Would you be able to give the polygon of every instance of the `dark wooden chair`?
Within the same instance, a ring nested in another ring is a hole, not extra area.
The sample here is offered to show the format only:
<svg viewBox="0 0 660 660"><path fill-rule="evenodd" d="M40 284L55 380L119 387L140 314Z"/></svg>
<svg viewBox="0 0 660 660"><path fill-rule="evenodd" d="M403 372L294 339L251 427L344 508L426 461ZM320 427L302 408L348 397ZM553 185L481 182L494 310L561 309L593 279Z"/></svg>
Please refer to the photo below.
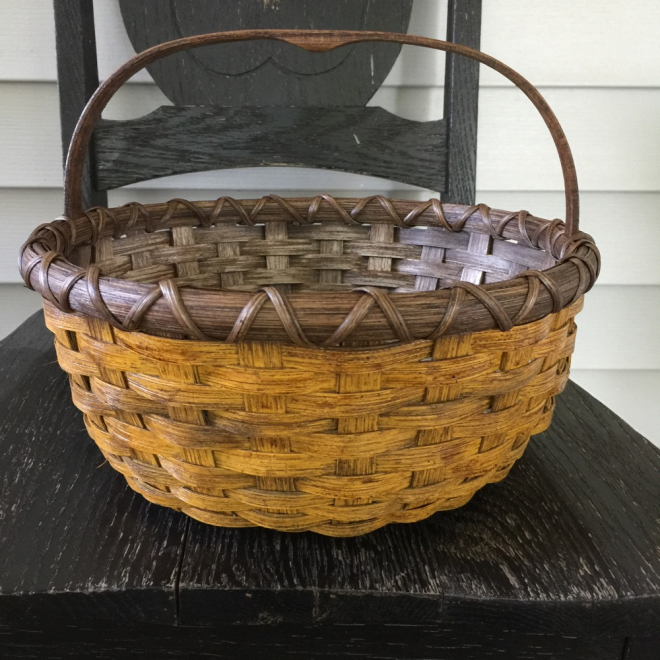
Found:
<svg viewBox="0 0 660 660"><path fill-rule="evenodd" d="M0 344L0 657L13 658L276 658L473 659L660 660L660 452L574 383L559 398L552 428L534 438L505 481L482 489L467 506L409 525L391 525L363 537L341 539L309 534L285 534L263 529L224 529L207 526L174 511L150 504L128 488L123 477L104 464L71 402L67 379L56 363L52 339L39 312ZM71 30L70 50L88 63L67 85L76 100L64 115L65 137L95 81L89 53L90 2L56 1L60 39L68 20ZM95 190L88 185L88 201L101 201L108 179ZM466 203L470 189L450 186L447 193ZM449 19L457 22L456 7L478 3L455 1ZM97 148L103 144L107 124L97 136ZM452 146L446 171L452 177ZM185 118L190 113L177 107L174 112Z"/></svg>
<svg viewBox="0 0 660 660"><path fill-rule="evenodd" d="M310 54L287 44L254 42L208 47L171 56L148 67L157 84L174 105L165 106L144 117L128 121L101 121L96 131L84 195L88 204L106 205L106 190L167 175L226 168L281 165L323 168L376 176L440 191L445 202L474 204L479 64L448 53L446 60L444 119L420 123L399 118L379 107L364 107L387 76L400 50L400 45L371 43L355 45L324 54ZM413 0L337 0L319 11L319 4L309 0L293 0L256 3L251 0L194 0L195 12L190 12L190 2L119 1L128 35L137 51L180 36L221 29L305 27L407 31ZM92 0L55 0L62 138L65 155L77 119L98 83ZM481 0L449 0L447 39L479 49Z"/></svg>

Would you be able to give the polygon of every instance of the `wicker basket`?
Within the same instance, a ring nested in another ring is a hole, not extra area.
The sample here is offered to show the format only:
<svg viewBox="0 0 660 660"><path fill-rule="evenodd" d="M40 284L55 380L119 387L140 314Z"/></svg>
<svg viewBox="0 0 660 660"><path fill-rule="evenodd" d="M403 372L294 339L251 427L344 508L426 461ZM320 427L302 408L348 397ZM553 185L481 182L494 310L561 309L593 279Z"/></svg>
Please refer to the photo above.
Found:
<svg viewBox="0 0 660 660"><path fill-rule="evenodd" d="M71 144L66 173L66 216L35 230L21 252L20 267L26 283L43 295L47 326L54 332L59 364L69 374L74 403L84 413L87 429L109 462L149 500L218 526L253 526L345 536L366 533L388 523L418 521L439 510L461 507L482 485L502 479L527 446L530 435L548 428L556 396L565 386L575 335L574 317L598 274L599 256L591 238L578 231L577 184L571 154L557 120L539 93L514 71L486 55L458 45L407 35L361 32L250 31L190 37L158 46L134 57L101 86L84 111ZM137 70L170 52L207 44L258 38L279 39L317 52L360 41L388 41L425 46L468 56L496 69L518 85L542 114L558 148L567 190L567 224L477 206L441 205L436 199L423 203L374 197L363 199L283 199L272 194L259 200L184 201L83 211L80 200L83 164L93 127L111 96Z"/></svg>

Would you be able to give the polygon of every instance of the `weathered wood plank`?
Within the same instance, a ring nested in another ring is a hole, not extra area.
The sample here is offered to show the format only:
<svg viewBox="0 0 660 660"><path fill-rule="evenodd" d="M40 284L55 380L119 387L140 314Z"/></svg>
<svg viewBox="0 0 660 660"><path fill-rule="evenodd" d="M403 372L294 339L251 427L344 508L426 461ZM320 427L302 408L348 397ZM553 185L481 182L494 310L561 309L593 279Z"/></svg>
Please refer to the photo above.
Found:
<svg viewBox="0 0 660 660"><path fill-rule="evenodd" d="M511 660L621 660L624 638L594 639L563 636L517 635L507 631L497 631L489 635L475 634L434 626L386 625L364 625L304 626L271 622L270 625L199 627L171 627L148 625L86 629L75 625L42 633L32 630L0 630L0 644L10 658L47 658L51 660L69 660L73 658L93 658L97 660L115 660L119 658L171 658L196 660L201 657L231 660L278 660L289 657L316 660L358 659L367 660L485 660L492 658ZM651 660L651 656L641 656L638 660Z"/></svg>
<svg viewBox="0 0 660 660"><path fill-rule="evenodd" d="M228 168L279 165L332 169L375 176L436 189L442 187L444 179L446 124L444 120L420 123L400 118L379 107L323 108L270 108L180 107L164 106L146 116L130 121L101 121L95 132L94 143L98 169L98 188L109 189L144 180L186 172Z"/></svg>
<svg viewBox="0 0 660 660"><path fill-rule="evenodd" d="M175 622L176 614L176 581L187 521L183 515L151 505L127 488L124 478L102 462L103 457L86 432L80 413L72 405L67 379L56 363L52 335L43 326L43 316L40 311L0 344L0 486L0 622L17 627L100 620Z"/></svg>
<svg viewBox="0 0 660 660"><path fill-rule="evenodd" d="M479 64L466 58L447 53L446 60L444 114L448 124L447 181L442 199L447 202L463 204L473 204L475 200L479 77ZM474 48L478 50L480 46L482 0L449 0L448 17L447 40Z"/></svg>
<svg viewBox="0 0 660 660"><path fill-rule="evenodd" d="M652 637L639 637L627 638L623 656L623 660L660 660L660 635Z"/></svg>

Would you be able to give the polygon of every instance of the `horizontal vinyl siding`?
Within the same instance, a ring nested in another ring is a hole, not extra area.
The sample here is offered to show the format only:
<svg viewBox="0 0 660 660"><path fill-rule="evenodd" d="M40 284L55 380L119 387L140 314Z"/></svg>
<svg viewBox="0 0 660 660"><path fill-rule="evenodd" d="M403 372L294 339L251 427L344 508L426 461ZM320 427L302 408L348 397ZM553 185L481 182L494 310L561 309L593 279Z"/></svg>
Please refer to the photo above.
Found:
<svg viewBox="0 0 660 660"><path fill-rule="evenodd" d="M660 344L657 340L660 327L660 286L610 286L604 285L595 287L586 295L584 308L577 318L578 332L575 351L571 365L577 369L630 369L649 370L660 369Z"/></svg>
<svg viewBox="0 0 660 660"><path fill-rule="evenodd" d="M32 314L41 309L41 297L35 292L29 290L23 286L18 284L0 284L0 339L2 339L13 331L26 319Z"/></svg>
<svg viewBox="0 0 660 660"><path fill-rule="evenodd" d="M603 256L602 275L578 320L579 331L572 369L574 379L651 439L660 444L660 426L653 419L652 409L660 390L660 260L657 256L660 232L660 42L640 30L640 25L660 25L660 2L649 0L534 3L523 0L484 0L482 49L513 67L538 86L564 125L575 157L582 194L582 228L596 237ZM3 240L0 244L0 338L40 306L40 298L20 285L15 263L17 250L32 228L60 214L62 203L61 153L52 2L44 0L0 0L0 206ZM527 99L499 75L481 67L478 169L478 200L509 211L524 208L541 217L563 217L562 181L558 160L546 128ZM377 193L413 199L426 199L431 192L370 177L286 168L253 169L167 177L109 193L111 204L160 201L179 196L205 200L224 194L250 198L269 192L310 195L322 191L351 197ZM425 120L441 117L443 104L444 54L406 46L384 84L370 102L408 119ZM100 77L104 78L133 53L122 24L117 0L95 0ZM145 71L134 77L107 109L106 117L122 119L140 116L168 102ZM410 33L442 38L446 21L446 0L414 0Z"/></svg>
<svg viewBox="0 0 660 660"><path fill-rule="evenodd" d="M660 447L660 427L658 423L658 396L660 392L660 371L656 370L639 371L635 370L583 370L571 369L571 378L596 398L629 423L639 432Z"/></svg>
<svg viewBox="0 0 660 660"><path fill-rule="evenodd" d="M585 87L596 86L614 86L637 87L657 85L660 66L660 50L651 47L655 28L660 22L660 4L655 0L635 0L628 2L617 0L555 0L545 3L522 0L484 0L481 49L512 66L536 84ZM0 24L0 80L56 80L52 4L46 0L0 0L0 15L6 18ZM100 75L104 78L131 55L132 48L122 25L118 4L115 0L95 0L94 5L98 30L97 41ZM433 85L444 76L443 54L405 46L403 56L390 73L385 84L422 86ZM443 39L446 23L447 0L414 0L409 33ZM487 85L507 85L496 73L483 69L482 82ZM136 75L135 81L149 81L148 73Z"/></svg>

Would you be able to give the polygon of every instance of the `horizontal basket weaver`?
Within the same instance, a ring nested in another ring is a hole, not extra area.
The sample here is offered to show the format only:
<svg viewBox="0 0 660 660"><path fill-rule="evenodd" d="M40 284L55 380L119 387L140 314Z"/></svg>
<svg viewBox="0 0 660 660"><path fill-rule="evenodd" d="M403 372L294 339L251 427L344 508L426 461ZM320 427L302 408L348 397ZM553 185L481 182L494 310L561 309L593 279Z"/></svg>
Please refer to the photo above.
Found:
<svg viewBox="0 0 660 660"><path fill-rule="evenodd" d="M84 414L87 429L111 465L125 475L130 486L150 500L214 525L240 527L257 525L287 531L312 531L335 536L360 535L392 522L413 522L438 511L462 506L483 485L502 479L524 450L531 435L549 426L556 397L567 381L576 328L574 318L598 274L600 256L591 238L578 230L577 189L571 157L559 124L536 90L508 68L482 54L460 46L403 34L261 31L186 38L141 53L107 80L87 107L72 141L66 175L67 214L33 231L18 260L26 284L42 293L47 325L54 333L59 364L69 374L74 403ZM370 197L359 200L323 196L287 200L271 194L259 200L172 201L168 203L82 210L79 200L82 164L93 125L112 94L134 71L175 48L248 38L277 38L314 50L373 39L415 43L467 55L495 67L519 85L539 108L557 143L567 186L567 224L488 208Z"/></svg>
<svg viewBox="0 0 660 660"><path fill-rule="evenodd" d="M55 333L58 362L70 375L74 404L85 413L86 427L112 466L125 475L130 486L154 503L176 508L203 522L224 526L263 526L289 531L311 530L336 536L362 534L391 522L415 522L437 511L462 506L483 485L502 479L524 450L531 434L543 431L550 423L555 397L566 383L576 329L573 317L581 307L581 299L566 309L505 333L497 330L457 335L373 350L337 351L276 343L248 342L229 344L186 342L121 331L95 318L62 313L49 303L45 304L47 326Z"/></svg>

